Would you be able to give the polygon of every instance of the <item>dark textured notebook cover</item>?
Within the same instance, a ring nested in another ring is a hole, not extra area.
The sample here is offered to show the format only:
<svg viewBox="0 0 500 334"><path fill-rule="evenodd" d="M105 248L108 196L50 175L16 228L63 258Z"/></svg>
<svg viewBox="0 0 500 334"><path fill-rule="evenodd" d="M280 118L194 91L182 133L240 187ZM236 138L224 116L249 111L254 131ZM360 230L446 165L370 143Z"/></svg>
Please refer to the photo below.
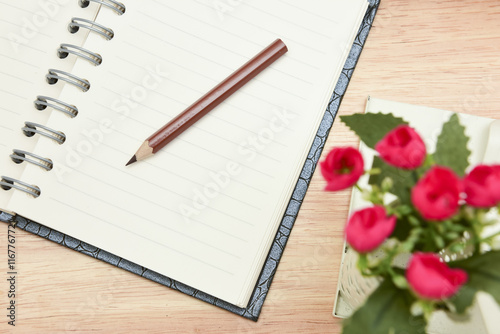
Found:
<svg viewBox="0 0 500 334"><path fill-rule="evenodd" d="M257 321L285 246L305 195L314 171L343 97L373 22L380 0L370 0L370 5L364 18L333 94L330 100L324 116L287 208L249 303L246 308L240 308L176 281L88 244L37 223L18 216L13 217L6 213L0 213L0 220L16 224L17 227L82 253L103 261L199 299L227 310L252 320Z"/></svg>

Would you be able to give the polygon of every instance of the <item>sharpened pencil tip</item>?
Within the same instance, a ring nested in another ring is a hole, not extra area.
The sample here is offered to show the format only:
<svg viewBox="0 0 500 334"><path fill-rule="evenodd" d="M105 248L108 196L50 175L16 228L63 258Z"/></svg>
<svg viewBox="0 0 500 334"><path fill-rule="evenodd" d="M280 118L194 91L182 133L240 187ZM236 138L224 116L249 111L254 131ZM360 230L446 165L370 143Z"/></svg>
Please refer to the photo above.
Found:
<svg viewBox="0 0 500 334"><path fill-rule="evenodd" d="M135 154L129 161L126 165L127 166L137 161Z"/></svg>

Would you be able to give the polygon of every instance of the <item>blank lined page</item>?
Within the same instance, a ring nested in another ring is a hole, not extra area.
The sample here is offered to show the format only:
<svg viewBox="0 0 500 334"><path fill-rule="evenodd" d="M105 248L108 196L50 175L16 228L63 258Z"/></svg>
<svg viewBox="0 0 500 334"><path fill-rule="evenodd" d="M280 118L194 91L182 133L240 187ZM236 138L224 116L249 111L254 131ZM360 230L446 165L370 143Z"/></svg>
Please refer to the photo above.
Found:
<svg viewBox="0 0 500 334"><path fill-rule="evenodd" d="M9 204L11 208L34 220L238 306L246 306L278 228L332 92L367 7L366 0L344 1L277 1L229 2L221 7L219 2L207 1L131 1L126 2L127 12L120 17L107 10L100 11L97 21L115 30L115 38L109 42L94 34L90 35L84 46L102 53L103 65L97 68L78 60L72 73L90 79L91 89L85 94L67 84L60 98L76 101L81 114L73 120L53 112L48 124L65 130L69 140L57 150L47 142L38 142L36 154L51 156L56 166L49 174L30 166L23 175L38 180L43 194L35 200L16 194ZM277 38L281 38L288 47L289 52L150 159L125 167L126 163L145 139Z"/></svg>
<svg viewBox="0 0 500 334"><path fill-rule="evenodd" d="M60 43L66 42L79 45L83 44L85 35L73 36L68 32L67 26L72 16L76 16L91 19L97 14L98 6L92 5L84 10L78 6L76 1L72 1L63 6L53 3L30 0L19 2L0 0L0 102L0 115L2 115L0 125L0 175L18 179L22 173L25 164L17 165L10 158L13 148L31 152L35 145L38 138L29 138L24 135L21 129L26 121L42 124L46 123L51 110L39 111L34 108L33 102L38 94L57 98L61 91L61 86L50 86L45 81L45 75L50 67L57 66L60 70L70 71L74 64L75 58L71 56L63 61L57 57L56 51ZM0 189L0 209L5 208L13 191L4 191ZM23 180L30 184L37 183L34 179Z"/></svg>

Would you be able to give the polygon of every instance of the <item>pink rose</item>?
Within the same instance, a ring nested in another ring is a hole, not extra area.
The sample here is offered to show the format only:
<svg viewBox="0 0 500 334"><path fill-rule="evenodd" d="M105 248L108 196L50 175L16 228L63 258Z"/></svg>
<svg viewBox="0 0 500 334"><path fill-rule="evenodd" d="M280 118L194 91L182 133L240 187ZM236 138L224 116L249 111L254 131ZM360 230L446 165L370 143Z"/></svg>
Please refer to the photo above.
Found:
<svg viewBox="0 0 500 334"><path fill-rule="evenodd" d="M372 207L360 210L354 213L349 220L345 230L347 242L357 251L361 253L369 252L375 249L383 243L385 239L391 235L395 227L396 221L396 217L394 216L387 217L386 214L385 208L381 206Z"/></svg>
<svg viewBox="0 0 500 334"><path fill-rule="evenodd" d="M363 173L364 171L364 163L360 152L352 147L342 147L340 148L335 148L329 152L325 160L320 164L321 172L327 183L325 190L332 191L340 190L351 186L355 184Z"/></svg>
<svg viewBox="0 0 500 334"><path fill-rule="evenodd" d="M421 166L425 159L426 155L426 148L424 143L419 134L412 128L407 125L399 125L388 133L376 144L375 148L385 162L396 167L406 169L413 169Z"/></svg>
<svg viewBox="0 0 500 334"><path fill-rule="evenodd" d="M468 276L464 270L460 269L452 269L442 262L438 256L432 253L415 253L411 258L406 273L406 278L413 291L422 298L439 300L448 298L452 296L467 282Z"/></svg>
<svg viewBox="0 0 500 334"><path fill-rule="evenodd" d="M458 211L460 194L462 187L461 181L451 169L438 166L434 166L420 179L412 190L411 197L411 201L415 207L425 219L434 220L444 220L454 215Z"/></svg>
<svg viewBox="0 0 500 334"><path fill-rule="evenodd" d="M495 206L500 203L500 165L494 165L490 166L486 165L477 165L464 179L464 189L467 196L465 201L470 205L476 207L481 207L486 208Z"/></svg>

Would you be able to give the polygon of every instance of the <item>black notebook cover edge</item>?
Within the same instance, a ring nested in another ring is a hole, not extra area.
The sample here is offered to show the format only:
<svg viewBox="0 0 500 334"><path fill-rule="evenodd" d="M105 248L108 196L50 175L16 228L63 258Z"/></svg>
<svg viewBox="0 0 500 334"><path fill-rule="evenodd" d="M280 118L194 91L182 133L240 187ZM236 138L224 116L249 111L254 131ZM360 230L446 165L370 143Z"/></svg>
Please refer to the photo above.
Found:
<svg viewBox="0 0 500 334"><path fill-rule="evenodd" d="M369 0L370 4L365 15L333 93L330 99L323 118L296 185L293 193L260 275L247 307L241 308L226 302L174 280L76 239L20 216L13 216L0 210L0 220L12 224L21 229L79 252L100 260L196 298L251 320L257 321L263 306L264 301L268 293L275 273L307 190L313 174L322 152L340 105L349 83L367 38L381 0Z"/></svg>

